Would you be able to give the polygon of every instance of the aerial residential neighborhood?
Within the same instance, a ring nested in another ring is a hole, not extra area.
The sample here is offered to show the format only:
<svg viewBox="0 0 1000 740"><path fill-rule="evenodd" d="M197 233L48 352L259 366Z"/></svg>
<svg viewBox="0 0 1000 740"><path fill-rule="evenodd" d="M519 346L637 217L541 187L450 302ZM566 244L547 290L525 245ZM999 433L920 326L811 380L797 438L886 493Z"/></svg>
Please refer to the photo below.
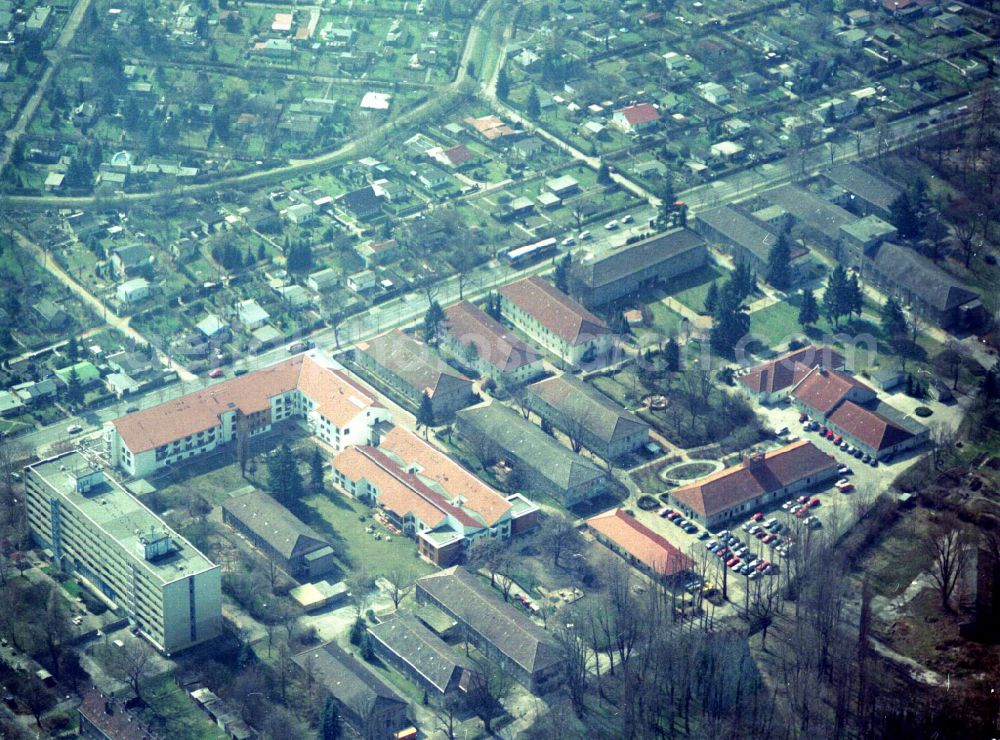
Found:
<svg viewBox="0 0 1000 740"><path fill-rule="evenodd" d="M758 0L320 0L314 4L213 0L155 3L96 0L0 1L0 737L453 740L457 738L986 738L1000 735L1000 14L986 0L843 0L823 4Z"/></svg>

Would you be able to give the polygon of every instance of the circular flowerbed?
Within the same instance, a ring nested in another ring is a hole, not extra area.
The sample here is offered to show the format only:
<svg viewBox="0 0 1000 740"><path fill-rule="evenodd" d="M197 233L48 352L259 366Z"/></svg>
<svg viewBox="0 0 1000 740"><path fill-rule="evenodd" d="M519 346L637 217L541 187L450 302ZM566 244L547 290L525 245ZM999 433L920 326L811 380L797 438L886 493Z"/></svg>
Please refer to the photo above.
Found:
<svg viewBox="0 0 1000 740"><path fill-rule="evenodd" d="M641 510L649 511L657 508L661 505L658 500L652 496L644 495L638 499L637 504Z"/></svg>
<svg viewBox="0 0 1000 740"><path fill-rule="evenodd" d="M931 409L925 406L918 406L913 412L919 417L925 418L931 416L933 412Z"/></svg>
<svg viewBox="0 0 1000 740"><path fill-rule="evenodd" d="M700 478L710 474L715 471L717 467L716 463L707 461L703 462L691 462L671 468L669 472L671 478L684 479L690 480Z"/></svg>

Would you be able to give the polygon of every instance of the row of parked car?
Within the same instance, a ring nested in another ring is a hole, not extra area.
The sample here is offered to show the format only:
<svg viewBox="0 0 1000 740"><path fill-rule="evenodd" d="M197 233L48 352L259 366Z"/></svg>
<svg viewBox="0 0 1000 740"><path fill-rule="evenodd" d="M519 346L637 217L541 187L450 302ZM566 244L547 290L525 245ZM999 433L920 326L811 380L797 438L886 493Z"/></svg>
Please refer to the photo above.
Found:
<svg viewBox="0 0 1000 740"><path fill-rule="evenodd" d="M813 431L818 432L819 436L831 442L845 452L873 467L878 467L878 459L866 453L850 444L840 435L835 434L833 431L813 420L806 413L801 413L799 419L803 426L804 431Z"/></svg>
<svg viewBox="0 0 1000 740"><path fill-rule="evenodd" d="M699 539L705 539L709 536L707 532L703 530L699 530L699 527L690 521L685 519L681 513L669 508L665 508L658 514L663 518L672 523L688 534L697 535Z"/></svg>
<svg viewBox="0 0 1000 740"><path fill-rule="evenodd" d="M717 538L706 543L706 548L724 562L727 567L751 580L755 580L765 575L770 575L777 572L777 566L769 561L756 556L750 549L749 545L727 530L718 533Z"/></svg>

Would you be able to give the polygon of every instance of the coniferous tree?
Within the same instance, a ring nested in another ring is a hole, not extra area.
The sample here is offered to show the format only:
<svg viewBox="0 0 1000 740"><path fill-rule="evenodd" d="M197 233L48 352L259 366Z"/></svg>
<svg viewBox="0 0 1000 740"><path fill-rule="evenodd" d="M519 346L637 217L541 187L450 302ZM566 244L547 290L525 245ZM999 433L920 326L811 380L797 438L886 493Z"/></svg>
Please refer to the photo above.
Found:
<svg viewBox="0 0 1000 740"><path fill-rule="evenodd" d="M572 262L572 256L567 252L559 261L554 272L554 281L556 288L567 295L569 292L569 275Z"/></svg>
<svg viewBox="0 0 1000 740"><path fill-rule="evenodd" d="M920 229L919 215L909 194L904 191L890 204L890 221L897 228L899 236L905 239L915 238L919 233Z"/></svg>
<svg viewBox="0 0 1000 740"><path fill-rule="evenodd" d="M839 325L840 318L851 313L852 303L850 295L850 288L845 270L841 265L837 265L828 278L826 288L824 292L822 305L824 315L835 327Z"/></svg>
<svg viewBox="0 0 1000 740"><path fill-rule="evenodd" d="M706 313L713 314L718 306L719 298L719 292L717 283L713 281L709 286L704 301L704 309Z"/></svg>
<svg viewBox="0 0 1000 740"><path fill-rule="evenodd" d="M417 424L424 427L424 433L426 438L429 428L435 425L434 412L431 399L425 390L421 396L421 400L416 419Z"/></svg>
<svg viewBox="0 0 1000 740"><path fill-rule="evenodd" d="M880 322L883 333L890 341L897 341L906 334L906 318L901 306L895 297L890 295L886 300L880 311Z"/></svg>
<svg viewBox="0 0 1000 740"><path fill-rule="evenodd" d="M791 251L786 234L783 231L769 251L766 278L767 283L780 290L787 290L791 283Z"/></svg>
<svg viewBox="0 0 1000 740"><path fill-rule="evenodd" d="M510 86L510 81L505 69L501 69L498 75L496 85L496 96L501 100L506 100L509 94Z"/></svg>
<svg viewBox="0 0 1000 740"><path fill-rule="evenodd" d="M606 162L602 160L599 167L596 180L597 184L604 186L610 185L613 181L611 177L610 170Z"/></svg>
<svg viewBox="0 0 1000 740"><path fill-rule="evenodd" d="M750 331L750 317L742 308L742 301L736 291L727 283L726 287L720 292L718 305L713 315L713 326L710 338L712 348L721 355L731 356L736 345Z"/></svg>
<svg viewBox="0 0 1000 740"><path fill-rule="evenodd" d="M302 495L304 487L303 482L294 453L287 443L283 443L273 452L268 461L268 478L267 487L277 500L287 505L299 499Z"/></svg>
<svg viewBox="0 0 1000 740"><path fill-rule="evenodd" d="M323 709L319 740L340 740L343 732L338 711L335 702L331 697L327 697Z"/></svg>
<svg viewBox="0 0 1000 740"><path fill-rule="evenodd" d="M312 489L317 492L321 492L324 488L324 462L322 454L319 447L315 447L310 462L310 481Z"/></svg>
<svg viewBox="0 0 1000 740"><path fill-rule="evenodd" d="M811 290L803 288L801 292L801 300L798 317L799 324L804 327L813 325L820 319L819 307L814 294Z"/></svg>
<svg viewBox="0 0 1000 740"><path fill-rule="evenodd" d="M525 104L525 110L528 117L536 120L541 114L541 107L539 98L536 87L532 86L528 94Z"/></svg>
<svg viewBox="0 0 1000 740"><path fill-rule="evenodd" d="M680 370L680 348L675 338L671 337L664 347L663 352L665 367L668 372L676 372Z"/></svg>
<svg viewBox="0 0 1000 740"><path fill-rule="evenodd" d="M436 300L432 300L424 316L422 331L424 340L430 343L436 341L440 326L445 317L443 310L440 305Z"/></svg>

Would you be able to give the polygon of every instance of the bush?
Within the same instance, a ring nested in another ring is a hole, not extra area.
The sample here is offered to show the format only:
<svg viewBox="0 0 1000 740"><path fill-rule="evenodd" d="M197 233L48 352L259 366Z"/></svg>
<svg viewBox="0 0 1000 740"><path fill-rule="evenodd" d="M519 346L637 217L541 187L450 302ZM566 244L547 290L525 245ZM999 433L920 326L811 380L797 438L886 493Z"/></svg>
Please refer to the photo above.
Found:
<svg viewBox="0 0 1000 740"><path fill-rule="evenodd" d="M919 417L925 418L931 416L933 412L931 409L925 406L919 406L915 409L914 413Z"/></svg>
<svg viewBox="0 0 1000 740"><path fill-rule="evenodd" d="M645 511L649 511L659 507L659 503L656 498L648 495L643 495L638 500L638 504L639 508Z"/></svg>

